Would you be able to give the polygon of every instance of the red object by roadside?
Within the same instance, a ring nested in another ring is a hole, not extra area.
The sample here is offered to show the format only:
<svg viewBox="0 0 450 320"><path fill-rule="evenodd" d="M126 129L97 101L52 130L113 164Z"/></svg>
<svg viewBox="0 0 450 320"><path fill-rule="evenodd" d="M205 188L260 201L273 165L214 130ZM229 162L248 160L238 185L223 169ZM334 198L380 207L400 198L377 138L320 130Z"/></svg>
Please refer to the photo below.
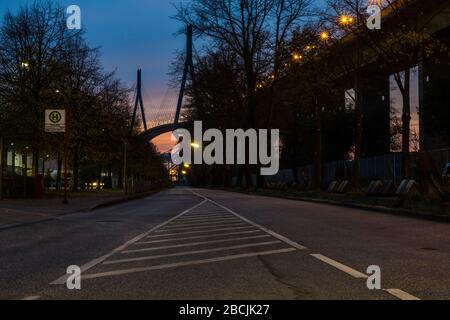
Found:
<svg viewBox="0 0 450 320"><path fill-rule="evenodd" d="M36 174L34 181L35 181L34 188L34 195L40 197L38 196L42 196L44 193L44 175L40 174L38 174L37 176Z"/></svg>

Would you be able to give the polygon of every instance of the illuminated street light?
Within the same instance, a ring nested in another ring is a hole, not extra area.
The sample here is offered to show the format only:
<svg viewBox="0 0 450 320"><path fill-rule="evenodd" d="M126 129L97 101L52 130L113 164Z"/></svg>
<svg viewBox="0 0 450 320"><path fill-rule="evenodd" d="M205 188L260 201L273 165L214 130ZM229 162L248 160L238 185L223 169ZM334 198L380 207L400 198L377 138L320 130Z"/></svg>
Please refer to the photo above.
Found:
<svg viewBox="0 0 450 320"><path fill-rule="evenodd" d="M339 22L340 24L345 26L353 23L354 20L353 17L346 15L342 15L339 20Z"/></svg>
<svg viewBox="0 0 450 320"><path fill-rule="evenodd" d="M320 37L320 38L322 41L326 41L329 40L330 36L329 33L324 31L325 32L321 32Z"/></svg>
<svg viewBox="0 0 450 320"><path fill-rule="evenodd" d="M196 148L200 148L200 145L198 143L194 142L192 144L191 142L191 147Z"/></svg>
<svg viewBox="0 0 450 320"><path fill-rule="evenodd" d="M298 61L302 59L304 57L302 55L298 54L293 54L293 60Z"/></svg>
<svg viewBox="0 0 450 320"><path fill-rule="evenodd" d="M22 69L28 69L29 67L29 63L25 61L20 63L22 64L20 65Z"/></svg>
<svg viewBox="0 0 450 320"><path fill-rule="evenodd" d="M186 175L187 173L188 172L184 170L180 173L182 173L182 175Z"/></svg>
<svg viewBox="0 0 450 320"><path fill-rule="evenodd" d="M190 165L186 163L184 165L185 168L190 168Z"/></svg>

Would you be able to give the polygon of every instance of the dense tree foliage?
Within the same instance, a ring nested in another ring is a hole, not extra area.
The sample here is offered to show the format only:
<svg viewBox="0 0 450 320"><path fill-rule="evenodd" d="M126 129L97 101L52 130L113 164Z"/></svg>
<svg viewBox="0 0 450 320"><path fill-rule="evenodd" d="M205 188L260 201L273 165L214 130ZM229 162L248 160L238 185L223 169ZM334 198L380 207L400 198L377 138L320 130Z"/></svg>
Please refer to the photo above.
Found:
<svg viewBox="0 0 450 320"><path fill-rule="evenodd" d="M205 128L280 128L282 138L282 167L293 169L296 178L296 168L302 165L314 164L313 186L322 187L322 162L336 160L353 160L352 182L356 190L360 189L360 160L364 155L363 149L369 142L364 134L365 108L363 96L381 73L387 80L392 73L403 97L402 119L392 126L392 135L402 134L404 138L399 147L403 154L403 176L408 177L410 143L410 118L409 73L403 71L412 68L420 61L433 61L438 57L445 56L444 61L448 64L448 49L440 40L426 31L426 23L417 22L425 8L416 8L417 1L405 1L399 6L397 1L387 1L388 13L392 18L383 30L370 30L365 26L368 17L366 0L329 0L318 10L313 10L309 1L259 0L241 0L223 1L197 0L186 6L178 7L177 19L194 26L197 35L207 42L207 46L198 52L195 69L196 75L191 88L190 111L187 116L192 120L203 120ZM203 183L229 183L230 171L238 178L237 185L243 185L243 174L247 187L251 185L248 167L215 166L196 170ZM388 146L390 132L386 129L386 141ZM256 167L250 171L257 175Z"/></svg>
<svg viewBox="0 0 450 320"><path fill-rule="evenodd" d="M70 148L70 168L73 173L73 189L77 190L80 185L79 176L80 170L87 168L89 172L94 168L97 173L107 172L110 179L112 174L122 175L124 143L128 140L130 153L129 169L127 174L140 176L144 178L164 178L164 169L152 145L138 139L129 139L131 110L129 99L130 90L112 73L105 72L100 62L100 54L98 49L89 47L84 38L83 31L67 29L64 9L52 1L42 0L20 8L17 13L7 12L1 24L0 37L0 135L18 140L23 145L16 148L32 148L35 175L38 171L38 160L46 155L58 160L58 177L61 172L61 160L63 153L63 134L44 132L44 113L46 109L68 109ZM84 172L81 172L81 177L90 176ZM111 180L106 184L111 186Z"/></svg>

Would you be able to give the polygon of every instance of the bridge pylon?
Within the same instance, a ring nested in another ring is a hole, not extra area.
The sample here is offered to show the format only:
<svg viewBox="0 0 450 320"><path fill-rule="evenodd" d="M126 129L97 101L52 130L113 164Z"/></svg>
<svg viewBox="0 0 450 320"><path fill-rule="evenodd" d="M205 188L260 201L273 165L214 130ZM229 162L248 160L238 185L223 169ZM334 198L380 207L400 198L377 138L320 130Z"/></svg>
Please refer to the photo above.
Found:
<svg viewBox="0 0 450 320"><path fill-rule="evenodd" d="M141 69L137 69L137 81L136 92L136 96L133 114L130 127L132 132L136 119L136 117L138 105L140 106L141 113L144 129L146 131L148 130L147 125L142 95L142 73Z"/></svg>
<svg viewBox="0 0 450 320"><path fill-rule="evenodd" d="M188 73L190 76L192 81L194 81L194 68L192 52L193 52L193 29L192 25L188 25L186 32L186 54L184 67L182 80L179 94L174 122L174 131L178 126L179 121L186 85Z"/></svg>

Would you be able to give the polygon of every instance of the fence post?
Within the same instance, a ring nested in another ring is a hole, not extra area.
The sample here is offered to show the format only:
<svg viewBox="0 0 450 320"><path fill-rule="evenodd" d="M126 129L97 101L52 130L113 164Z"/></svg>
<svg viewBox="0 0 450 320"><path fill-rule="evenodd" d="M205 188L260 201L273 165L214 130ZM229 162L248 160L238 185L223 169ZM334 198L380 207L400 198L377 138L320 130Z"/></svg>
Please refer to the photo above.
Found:
<svg viewBox="0 0 450 320"><path fill-rule="evenodd" d="M3 137L0 137L0 200L2 200L3 196L3 188L2 190L3 182Z"/></svg>
<svg viewBox="0 0 450 320"><path fill-rule="evenodd" d="M396 161L396 156L395 154L393 155L394 161L394 185L397 181L397 179L396 172L397 174Z"/></svg>

